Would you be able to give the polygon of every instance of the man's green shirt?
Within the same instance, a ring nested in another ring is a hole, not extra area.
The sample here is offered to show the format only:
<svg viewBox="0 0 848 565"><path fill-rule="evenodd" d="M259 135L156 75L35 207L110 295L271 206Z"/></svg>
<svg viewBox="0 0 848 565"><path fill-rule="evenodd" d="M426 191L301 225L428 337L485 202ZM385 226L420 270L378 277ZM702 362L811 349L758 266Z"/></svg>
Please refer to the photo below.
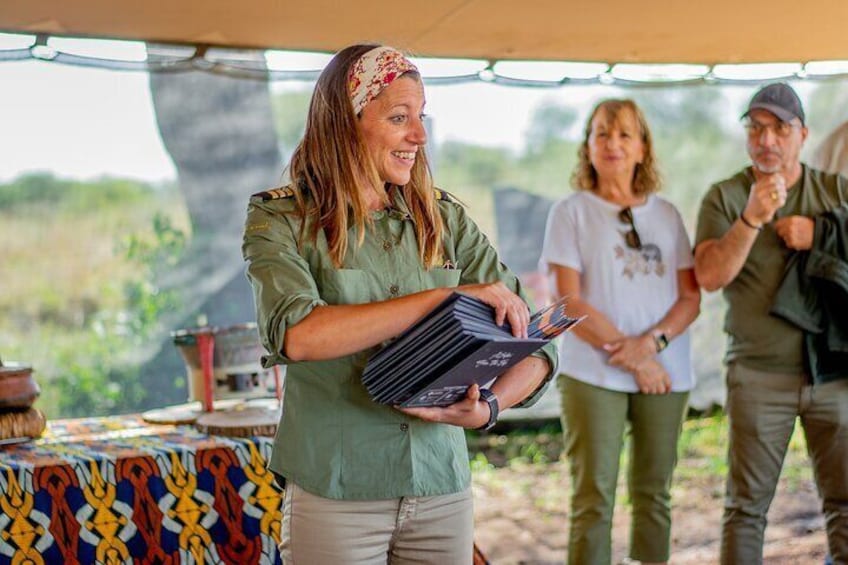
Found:
<svg viewBox="0 0 848 565"><path fill-rule="evenodd" d="M426 422L372 401L360 380L367 359L378 347L333 360L292 363L283 356L286 328L299 322L316 306L375 302L438 287L451 287L472 283L502 281L510 288L520 293L519 279L501 263L493 247L460 205L441 192L437 205L445 224L444 251L445 268L424 269L419 259L413 220L399 190L392 190L393 208L373 213L361 247L352 228L343 268L334 268L322 231L314 242L302 233L294 199L279 190L273 198L252 197L248 210L243 250L255 296L260 335L269 355L263 358L263 365L288 364L282 415L269 467L308 491L324 497L340 499L381 499L405 496L429 496L459 492L469 487L470 475L464 429L455 426ZM553 376L557 353L552 343L537 354L549 360Z"/></svg>
<svg viewBox="0 0 848 565"><path fill-rule="evenodd" d="M722 290L728 305L724 327L729 337L726 362L738 362L752 369L777 372L804 372L806 368L803 352L804 333L801 329L779 317L769 314L778 288L782 282L788 259L791 253L777 234L772 223L767 223L758 235L742 268L736 278ZM704 197L699 214L695 245L711 239L720 239L740 216L747 202L750 188L755 181L752 169L748 167L731 178L713 185ZM786 202L773 219L794 215L812 217L833 209L848 202L848 188L843 177L812 169L804 164L801 177L787 192Z"/></svg>

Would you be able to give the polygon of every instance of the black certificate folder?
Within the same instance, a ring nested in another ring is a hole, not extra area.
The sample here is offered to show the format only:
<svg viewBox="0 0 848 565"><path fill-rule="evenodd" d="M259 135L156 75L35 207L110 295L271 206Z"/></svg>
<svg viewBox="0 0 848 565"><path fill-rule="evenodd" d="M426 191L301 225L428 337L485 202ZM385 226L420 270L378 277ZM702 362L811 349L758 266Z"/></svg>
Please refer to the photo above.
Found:
<svg viewBox="0 0 848 565"><path fill-rule="evenodd" d="M483 386L563 332L568 330L582 319L568 316L565 311L566 299L561 299L533 315L529 324L527 338L512 337L509 325L497 326L494 320L494 309L473 297L459 293L453 293L429 313L369 359L362 377L363 383L374 400L381 403L408 407L421 406L447 406L461 399L473 383Z"/></svg>

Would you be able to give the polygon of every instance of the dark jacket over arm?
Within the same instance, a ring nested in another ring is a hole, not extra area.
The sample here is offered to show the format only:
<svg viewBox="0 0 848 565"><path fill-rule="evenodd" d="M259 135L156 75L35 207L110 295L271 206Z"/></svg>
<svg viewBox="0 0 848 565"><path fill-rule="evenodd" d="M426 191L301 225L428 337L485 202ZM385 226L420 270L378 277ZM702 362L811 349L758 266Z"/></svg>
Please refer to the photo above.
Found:
<svg viewBox="0 0 848 565"><path fill-rule="evenodd" d="M842 206L815 217L814 240L810 251L797 252L789 260L783 281L777 293L770 313L782 317L805 331L805 355L811 375L816 383L826 382L842 378L848 378L848 207Z"/></svg>

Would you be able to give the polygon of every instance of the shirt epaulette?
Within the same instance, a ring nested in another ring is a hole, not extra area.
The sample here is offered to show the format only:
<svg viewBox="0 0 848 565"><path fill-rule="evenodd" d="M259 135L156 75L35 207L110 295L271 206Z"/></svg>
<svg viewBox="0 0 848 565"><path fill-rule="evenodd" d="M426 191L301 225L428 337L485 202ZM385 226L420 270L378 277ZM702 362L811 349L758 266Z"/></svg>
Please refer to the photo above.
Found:
<svg viewBox="0 0 848 565"><path fill-rule="evenodd" d="M265 201L289 198L294 197L294 190L289 186L285 186L256 193L251 196L251 200L258 200Z"/></svg>
<svg viewBox="0 0 848 565"><path fill-rule="evenodd" d="M446 191L434 187L435 196L436 200L439 200L449 202L455 202L455 198Z"/></svg>

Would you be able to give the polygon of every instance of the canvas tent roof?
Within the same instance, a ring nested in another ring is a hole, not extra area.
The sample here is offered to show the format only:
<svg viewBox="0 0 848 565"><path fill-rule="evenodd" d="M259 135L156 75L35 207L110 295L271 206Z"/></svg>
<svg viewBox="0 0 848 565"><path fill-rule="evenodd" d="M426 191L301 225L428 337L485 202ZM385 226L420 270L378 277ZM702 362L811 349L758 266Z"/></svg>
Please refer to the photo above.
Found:
<svg viewBox="0 0 848 565"><path fill-rule="evenodd" d="M833 0L715 0L708 2L605 0L430 0L408 4L381 1L343 2L332 0L150 0L117 3L113 0L4 0L0 5L0 31L111 38L238 47L333 51L353 42L376 41L407 49L418 55L490 59L553 60L650 63L684 62L713 64L848 59L844 33L848 15L848 2Z"/></svg>

